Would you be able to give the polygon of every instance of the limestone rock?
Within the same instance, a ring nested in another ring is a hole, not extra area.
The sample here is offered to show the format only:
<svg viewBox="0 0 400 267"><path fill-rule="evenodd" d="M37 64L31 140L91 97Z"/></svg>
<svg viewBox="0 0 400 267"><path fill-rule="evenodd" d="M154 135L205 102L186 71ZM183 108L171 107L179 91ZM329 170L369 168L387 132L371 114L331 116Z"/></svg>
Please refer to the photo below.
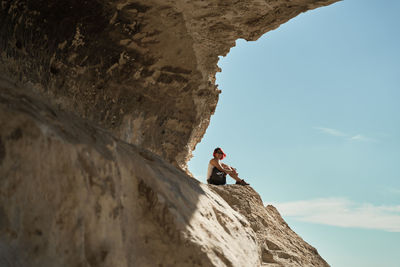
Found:
<svg viewBox="0 0 400 267"><path fill-rule="evenodd" d="M111 266L115 267L148 266L328 266L315 250L291 230L272 206L264 208L260 197L252 188L235 185L227 186L207 186L189 177L185 173L148 151L122 141L74 114L54 109L36 97L25 93L6 81L0 79L0 184L0 267L21 266L41 267L64 266Z"/></svg>
<svg viewBox="0 0 400 267"><path fill-rule="evenodd" d="M117 139L103 130L72 114L55 110L33 96L27 95L12 86L0 83L0 173L0 267L32 267L79 266L83 267L190 266L259 266L260 262L255 234L244 216L235 211L220 197L204 185L152 153Z"/></svg>
<svg viewBox="0 0 400 267"><path fill-rule="evenodd" d="M218 56L226 55L237 39L255 40L263 34L305 11L333 3L338 0L270 0L266 1L252 0L231 1L223 0L149 0L89 1L67 0L48 1L28 0L2 0L0 6L0 72L45 97L55 105L96 123L124 141L141 146L154 152L175 165L184 168L193 150L204 134L217 103L219 91L215 84L215 73L219 70L217 66Z"/></svg>
<svg viewBox="0 0 400 267"><path fill-rule="evenodd" d="M249 186L227 185L229 186L211 186L211 189L215 191L235 210L246 217L257 237L258 251L262 261L262 266L329 266L323 258L318 253L316 249L307 243L290 228L280 215L276 208L271 205L264 207L261 198L256 191Z"/></svg>

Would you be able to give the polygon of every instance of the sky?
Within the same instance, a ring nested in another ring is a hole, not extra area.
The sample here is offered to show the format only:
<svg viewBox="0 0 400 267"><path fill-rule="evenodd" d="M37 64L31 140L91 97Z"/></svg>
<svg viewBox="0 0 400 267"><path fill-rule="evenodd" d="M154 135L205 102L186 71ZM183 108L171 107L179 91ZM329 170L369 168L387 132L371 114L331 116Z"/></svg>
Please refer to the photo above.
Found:
<svg viewBox="0 0 400 267"><path fill-rule="evenodd" d="M228 156L224 162L237 168L240 176L248 181L261 196L265 204L275 205L291 228L315 248L332 267L400 267L400 72L400 0L346 0L304 13L266 34L254 43L239 39L226 57L221 57L219 62L222 72L217 74L217 83L222 91L218 105L205 135L194 151L188 168L196 178L205 183L207 166L215 147L222 147Z"/></svg>

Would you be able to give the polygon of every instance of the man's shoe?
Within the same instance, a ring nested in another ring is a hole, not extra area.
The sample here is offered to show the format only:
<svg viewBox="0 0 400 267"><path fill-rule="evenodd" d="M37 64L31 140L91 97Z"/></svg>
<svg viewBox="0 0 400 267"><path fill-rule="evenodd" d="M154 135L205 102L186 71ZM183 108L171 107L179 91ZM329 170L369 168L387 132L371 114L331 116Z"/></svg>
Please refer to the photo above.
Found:
<svg viewBox="0 0 400 267"><path fill-rule="evenodd" d="M244 181L246 180L243 179L239 181L236 181L236 184L244 186L249 185L251 184L248 183Z"/></svg>

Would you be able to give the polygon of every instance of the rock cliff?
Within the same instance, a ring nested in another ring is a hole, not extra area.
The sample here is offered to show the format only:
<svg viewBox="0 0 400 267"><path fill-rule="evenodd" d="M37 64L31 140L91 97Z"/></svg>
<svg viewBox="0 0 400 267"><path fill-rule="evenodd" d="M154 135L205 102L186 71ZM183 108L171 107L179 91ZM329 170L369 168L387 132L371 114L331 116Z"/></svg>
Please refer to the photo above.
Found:
<svg viewBox="0 0 400 267"><path fill-rule="evenodd" d="M258 254L260 255L262 266L329 266L321 257L315 248L311 246L307 243L292 230L282 218L276 208L271 205L264 207L261 198L254 189L248 186L244 187L243 186L231 185L223 187L210 185L210 187L216 192L236 211L245 216L256 236L258 249Z"/></svg>
<svg viewBox="0 0 400 267"><path fill-rule="evenodd" d="M150 0L146 1L2 0L0 7L0 266L116 266L328 266L318 253L291 230L272 206L264 208L258 194L250 188L236 186L210 187L191 178L183 171L192 151L203 136L217 103L219 92L215 84L218 56L227 54L237 38L253 40L302 12L335 2L335 0L277 0L215 1L211 0L175 1Z"/></svg>
<svg viewBox="0 0 400 267"><path fill-rule="evenodd" d="M306 243L291 230L272 206L264 207L260 197L252 188L235 185L221 187L204 185L154 154L148 151L118 139L106 131L71 113L56 110L36 97L25 93L7 81L0 80L0 194L0 266L4 267L103 266L124 267L129 266L328 266L315 249Z"/></svg>
<svg viewBox="0 0 400 267"><path fill-rule="evenodd" d="M184 168L193 150L204 134L217 103L219 91L215 84L215 73L219 70L217 64L218 56L226 55L237 39L256 40L264 33L275 28L302 12L338 1L336 0L248 0L244 1L210 0L148 0L90 1L68 0L51 1L35 0L2 0L0 7L0 72L20 82L23 86L40 94L53 104L96 123L124 141L138 145L156 153L175 165Z"/></svg>

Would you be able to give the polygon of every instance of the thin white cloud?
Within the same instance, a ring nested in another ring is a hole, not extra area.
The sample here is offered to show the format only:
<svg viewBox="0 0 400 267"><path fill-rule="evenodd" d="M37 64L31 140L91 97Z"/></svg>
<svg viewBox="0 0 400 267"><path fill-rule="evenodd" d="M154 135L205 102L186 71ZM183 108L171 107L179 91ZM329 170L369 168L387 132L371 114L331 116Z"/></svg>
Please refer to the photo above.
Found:
<svg viewBox="0 0 400 267"><path fill-rule="evenodd" d="M366 137L360 134L353 136L349 139L351 140L358 141L375 141L374 139Z"/></svg>
<svg viewBox="0 0 400 267"><path fill-rule="evenodd" d="M344 227L350 227L372 229L377 229L392 232L400 232L400 205L386 206L381 206L365 203L361 204L353 202L345 198L322 198L320 199L316 199L273 204L281 212L283 216L291 217L296 220L313 223Z"/></svg>
<svg viewBox="0 0 400 267"><path fill-rule="evenodd" d="M332 135L335 136L339 136L343 137L347 136L346 134L342 132L335 129L322 127L313 127L316 129L326 134Z"/></svg>
<svg viewBox="0 0 400 267"><path fill-rule="evenodd" d="M325 134L331 135L332 136L341 137L351 141L362 141L366 142L371 141L376 141L376 140L365 136L361 134L351 135L345 133L336 129L323 127L315 127L313 128Z"/></svg>

